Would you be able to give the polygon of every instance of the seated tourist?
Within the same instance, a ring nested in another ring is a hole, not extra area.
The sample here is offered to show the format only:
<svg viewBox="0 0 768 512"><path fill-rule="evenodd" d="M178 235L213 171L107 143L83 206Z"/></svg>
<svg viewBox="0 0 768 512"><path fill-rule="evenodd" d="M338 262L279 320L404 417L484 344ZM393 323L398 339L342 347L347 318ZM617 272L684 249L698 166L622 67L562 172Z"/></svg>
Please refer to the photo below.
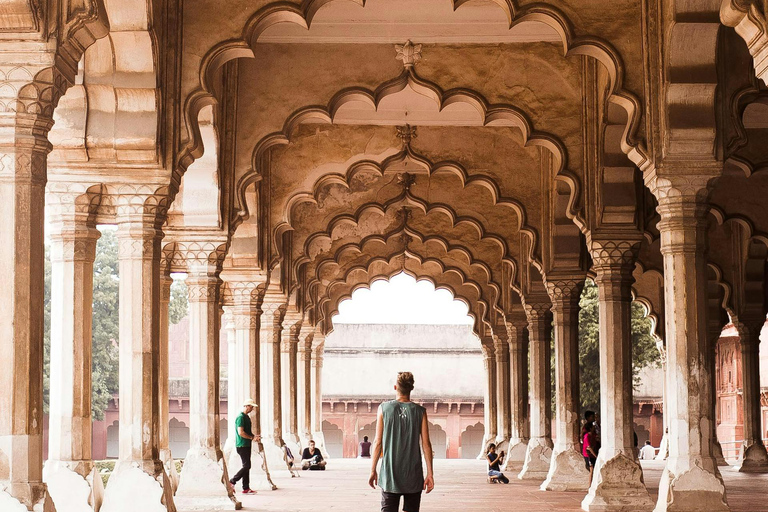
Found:
<svg viewBox="0 0 768 512"><path fill-rule="evenodd" d="M496 445L492 443L489 446L489 451L487 455L489 482L493 483L497 481L506 484L510 483L508 479L500 470L500 466L506 453L503 451L496 455Z"/></svg>
<svg viewBox="0 0 768 512"><path fill-rule="evenodd" d="M304 449L302 455L302 469L305 470L309 469L312 470L325 470L326 462L323 458L322 453L315 446L315 442L312 440L309 441L309 447Z"/></svg>
<svg viewBox="0 0 768 512"><path fill-rule="evenodd" d="M655 448L652 446L650 441L646 441L646 442L642 449L640 449L639 455L639 459L644 460L653 460L655 457Z"/></svg>
<svg viewBox="0 0 768 512"><path fill-rule="evenodd" d="M282 445L283 454L284 461L285 461L292 478L295 477L300 476L294 467L294 457L289 447L284 443Z"/></svg>
<svg viewBox="0 0 768 512"><path fill-rule="evenodd" d="M363 458L370 458L371 456L370 450L372 443L368 441L368 436L364 436L364 440L360 444L360 457Z"/></svg>

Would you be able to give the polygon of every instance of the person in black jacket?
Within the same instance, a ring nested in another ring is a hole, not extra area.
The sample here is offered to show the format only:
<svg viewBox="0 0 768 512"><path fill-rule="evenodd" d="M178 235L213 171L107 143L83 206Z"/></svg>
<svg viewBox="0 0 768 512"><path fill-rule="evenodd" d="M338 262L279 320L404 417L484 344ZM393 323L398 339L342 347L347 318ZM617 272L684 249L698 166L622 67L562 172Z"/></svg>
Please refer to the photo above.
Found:
<svg viewBox="0 0 768 512"><path fill-rule="evenodd" d="M326 463L320 450L315 447L315 442L311 439L309 442L309 447L304 449L302 455L302 469L305 470L309 469L316 470L325 470Z"/></svg>
<svg viewBox="0 0 768 512"><path fill-rule="evenodd" d="M505 454L504 450L497 454L496 453L496 445L492 443L489 446L489 451L487 454L489 481L493 482L495 480L506 484L510 483L508 479L500 470L500 465L503 461Z"/></svg>

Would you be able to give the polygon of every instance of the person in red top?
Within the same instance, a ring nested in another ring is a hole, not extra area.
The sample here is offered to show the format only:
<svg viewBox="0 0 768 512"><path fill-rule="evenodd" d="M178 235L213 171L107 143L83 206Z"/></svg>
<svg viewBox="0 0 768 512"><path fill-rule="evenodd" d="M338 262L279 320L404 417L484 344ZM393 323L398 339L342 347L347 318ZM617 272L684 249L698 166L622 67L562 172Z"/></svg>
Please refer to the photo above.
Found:
<svg viewBox="0 0 768 512"><path fill-rule="evenodd" d="M586 466L589 471L589 481L590 487L592 481L594 468L598 452L596 438L596 427L594 422L591 422L584 426L583 433L584 431L582 442L582 454L584 457Z"/></svg>

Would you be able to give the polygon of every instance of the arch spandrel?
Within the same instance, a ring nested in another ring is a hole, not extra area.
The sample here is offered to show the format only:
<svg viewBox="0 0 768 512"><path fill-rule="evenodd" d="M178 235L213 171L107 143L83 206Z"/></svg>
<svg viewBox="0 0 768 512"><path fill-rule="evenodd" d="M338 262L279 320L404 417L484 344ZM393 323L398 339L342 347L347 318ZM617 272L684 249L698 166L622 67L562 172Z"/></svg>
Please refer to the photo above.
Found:
<svg viewBox="0 0 768 512"><path fill-rule="evenodd" d="M252 57L257 48L249 46L254 44L264 30L277 23L290 22L307 27L311 26L311 18L308 14L314 2L309 2L300 7L287 3L266 5L253 14L240 36L210 45L213 39L200 38L194 43L202 45L190 53L192 61L185 69L199 69L198 81L185 82L182 90L185 106L185 120L188 129L184 144L185 148L180 158L181 166L186 166L199 153L195 111L215 100L212 94L212 77L225 62L234 58ZM586 19L582 11L572 21L557 8L538 3L515 9L507 4L512 25L530 21L541 21L552 27L561 39L565 55L586 55L599 61L608 71L611 77L609 101L626 109L628 121L622 145L638 164L647 159L642 147L638 146L636 136L640 119L640 101L631 93L624 89L625 68L619 53L603 38L583 36L591 32L588 26L581 27L581 21ZM625 45L631 45L625 27L618 28L603 22L605 9L615 10L615 5L607 5L595 10L593 19L600 19L599 32L606 37L613 33ZM638 5L622 6L621 15L629 15L632 7L636 10ZM628 23L639 28L639 17L628 16ZM580 6L579 10L596 6L596 2L585 6ZM215 19L216 15L211 13L207 20ZM641 62L642 56L636 54L636 61ZM639 66L633 69L643 69Z"/></svg>

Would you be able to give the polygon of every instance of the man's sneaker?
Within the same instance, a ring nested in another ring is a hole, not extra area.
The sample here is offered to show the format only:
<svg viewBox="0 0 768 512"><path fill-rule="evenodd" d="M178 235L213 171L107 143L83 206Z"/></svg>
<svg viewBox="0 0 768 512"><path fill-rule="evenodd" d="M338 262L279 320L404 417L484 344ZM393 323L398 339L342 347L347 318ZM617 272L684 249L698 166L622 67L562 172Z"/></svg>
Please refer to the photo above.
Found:
<svg viewBox="0 0 768 512"><path fill-rule="evenodd" d="M242 494L256 494L257 492L255 490L249 489L244 489L242 492Z"/></svg>
<svg viewBox="0 0 768 512"><path fill-rule="evenodd" d="M234 494L236 491L235 487L235 483L231 480L228 481L228 487L230 491Z"/></svg>

